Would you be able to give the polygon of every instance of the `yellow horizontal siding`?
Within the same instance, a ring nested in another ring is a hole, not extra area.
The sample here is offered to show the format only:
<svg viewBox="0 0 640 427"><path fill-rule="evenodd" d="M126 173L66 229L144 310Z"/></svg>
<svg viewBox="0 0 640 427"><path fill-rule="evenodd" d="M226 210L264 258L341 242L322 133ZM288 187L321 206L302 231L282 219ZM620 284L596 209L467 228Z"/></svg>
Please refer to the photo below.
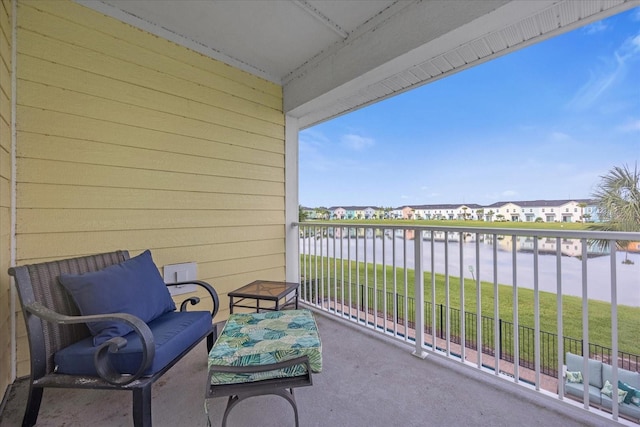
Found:
<svg viewBox="0 0 640 427"><path fill-rule="evenodd" d="M210 59L201 54L194 53L172 42L163 40L159 44L155 36L149 35L145 37L140 37L137 29L125 24L113 22L109 20L100 19L99 13L89 9L78 10L67 3L52 5L43 5L37 0L28 2L47 12L64 18L71 13L78 17L78 21L82 23L90 23L90 27L106 34L125 39L130 43L147 50L164 54L189 65L212 71L229 79L272 95L278 99L282 90L280 86L248 73L240 71L217 61L212 63Z"/></svg>
<svg viewBox="0 0 640 427"><path fill-rule="evenodd" d="M10 18L3 7L0 16L0 61L6 64L11 64L11 45L10 41L12 32ZM5 68L10 69L10 67L8 66Z"/></svg>
<svg viewBox="0 0 640 427"><path fill-rule="evenodd" d="M5 152L9 153L11 149L11 135L10 118L5 118L0 116L0 146Z"/></svg>
<svg viewBox="0 0 640 427"><path fill-rule="evenodd" d="M10 147L5 147L4 145L0 145L0 177L9 181L11 177L11 162ZM7 127L2 123L0 122L0 128ZM0 133L0 138L2 137L2 133ZM5 206L9 205L3 204Z"/></svg>
<svg viewBox="0 0 640 427"><path fill-rule="evenodd" d="M163 249L161 248L154 251L153 258L163 265L168 263L185 262L189 262L202 257L203 251L209 259L201 261L204 262L215 262L225 260L237 260L246 258L266 256L281 253L282 249L278 237L273 239L219 243L215 243L201 246L189 246L178 248Z"/></svg>
<svg viewBox="0 0 640 427"><path fill-rule="evenodd" d="M4 397L4 394L12 380L13 354L12 350L13 340L11 327L15 314L11 309L11 286L7 270L10 266L11 254L11 156L11 132L10 128L11 118L11 52L12 38L11 16L12 6L10 0L3 0L0 4L0 396Z"/></svg>
<svg viewBox="0 0 640 427"><path fill-rule="evenodd" d="M284 239L284 227L279 225L267 225L251 227L228 227L183 229L147 230L107 231L76 232L43 234L18 234L20 241L18 248L18 257L25 263L35 262L46 259L70 257L120 249L127 249L132 252L139 251L149 248L177 248L208 245L233 242L246 242L276 239ZM207 260L211 256L207 253L202 251L194 261ZM244 268L251 270L251 266L247 263ZM278 252L284 251L282 245Z"/></svg>
<svg viewBox="0 0 640 427"><path fill-rule="evenodd" d="M179 172L96 165L54 160L43 160L26 158L20 162L24 168L18 171L18 179L24 183L39 183L72 185L81 182L82 186L129 188L134 187L138 189L152 189L191 192L253 195L284 196L284 187L281 182L273 181L262 181L254 178L242 178L219 176L209 176L203 173L199 176L185 172ZM176 205L168 199L164 207L168 209L175 209ZM182 209L189 208L181 206Z"/></svg>
<svg viewBox="0 0 640 427"><path fill-rule="evenodd" d="M215 63L207 60L204 69L193 66L180 58L198 56L195 52L179 47L183 54L176 57L167 56L173 43L142 33L138 30L130 31L132 27L114 20L105 20L103 16L95 12L79 9L73 5L66 4L76 17L83 15L82 19L72 20L57 17L56 13L64 14L64 2L59 7L56 1L47 7L47 2L21 2L19 10L20 21L19 28L42 33L44 28L51 38L96 50L110 57L128 60L134 56L137 62L152 69L160 69L164 73L184 78L214 88L218 87L241 98L256 100L275 109L282 109L282 100L279 91L275 94L274 86L266 81L252 82L256 85L247 85L247 81L237 81L245 74L241 72L234 73L238 78L231 79L219 73L227 70L218 66L211 70ZM139 46L131 40L143 40L145 46ZM259 91L255 86L265 89ZM95 29L102 25L100 30Z"/></svg>
<svg viewBox="0 0 640 427"><path fill-rule="evenodd" d="M160 92L151 88L133 85L108 77L101 76L25 55L21 55L17 65L23 70L20 75L21 79L79 92L101 98L113 100L121 103L158 110L168 114L186 115L194 119L217 124L221 126L236 128L242 127L247 132L281 139L284 134L284 125L256 119L248 115L238 113L189 98ZM127 63L122 66L122 71L127 73L131 65ZM58 58L66 63L65 58Z"/></svg>
<svg viewBox="0 0 640 427"><path fill-rule="evenodd" d="M144 149L78 140L23 132L20 136L20 142L17 156L24 158L35 158L67 163L80 163L101 166L112 166L111 173L123 172L114 168L125 168L135 174L155 171L170 172L176 175L172 179L179 179L181 175L188 174L203 180L202 185L206 185L211 191L215 191L216 187L207 186L207 181L215 177L237 178L235 187L240 187L244 184L239 180L256 180L270 182L282 182L284 172L282 167L260 165L258 155L252 156L247 163L246 159L230 160L223 160L201 156L188 155L172 152ZM133 175L129 185L135 185L133 179L142 176ZM157 187L162 188L162 180ZM103 185L112 185L106 181ZM51 166L61 166L53 163ZM53 174L58 171L48 171Z"/></svg>
<svg viewBox="0 0 640 427"><path fill-rule="evenodd" d="M198 269L199 275L212 281L216 279L222 278L236 274L251 272L258 272L278 266L284 266L284 255L275 254L266 256L256 257L249 257L242 259L224 260L213 262L208 262L199 264ZM220 288L222 292L228 292L234 289L229 289L221 285ZM247 262L250 262L250 268L247 268Z"/></svg>
<svg viewBox="0 0 640 427"><path fill-rule="evenodd" d="M95 230L108 231L182 229L187 228L197 229L219 227L252 227L268 225L282 225L284 221L284 213L278 210L272 211L254 211L220 210L216 211L191 209L187 207L174 207L160 210L94 209L75 209L71 211L65 208L49 209L22 209L18 212L17 225L17 233L24 234L82 232ZM46 216L56 219L51 221L37 221Z"/></svg>
<svg viewBox="0 0 640 427"><path fill-rule="evenodd" d="M266 147L278 140L268 136L248 132L244 129L227 127L178 114L167 113L150 108L136 106L80 93L44 85L19 79L17 103L22 106L27 106L75 115L82 117L158 130L167 133L187 136L204 139L223 140L229 143L254 148L261 148L263 143Z"/></svg>
<svg viewBox="0 0 640 427"><path fill-rule="evenodd" d="M10 122L11 110L10 91L6 93L3 87L3 90L0 90L0 117L3 121L5 126Z"/></svg>
<svg viewBox="0 0 640 427"><path fill-rule="evenodd" d="M71 186L44 184L19 183L17 191L18 195L17 203L19 208L26 208L108 209L116 207L130 209L145 209L152 210L183 207L190 207L194 209L215 210L224 206L224 210L279 210L284 202L283 197L273 196L209 193L129 188L122 188ZM77 177L80 182L83 177Z"/></svg>
<svg viewBox="0 0 640 427"><path fill-rule="evenodd" d="M262 159L258 164L271 166L282 167L284 160L282 141L277 139L261 140L257 137L253 140L241 139L242 146L230 143L236 139L235 133L230 130L221 133L211 134L198 138L154 129L142 128L138 126L104 121L99 118L91 118L25 106L18 106L17 113L21 118L17 125L17 130L86 141L100 142L122 146L134 147L175 153L251 163L255 162L255 158ZM30 156L29 152L23 155Z"/></svg>
<svg viewBox="0 0 640 427"><path fill-rule="evenodd" d="M75 45L52 39L31 31L23 29L20 33L21 37L20 54L35 61L47 61L55 63L68 70L91 73L97 78L110 78L126 84L143 88L151 88L162 87L164 93L193 100L206 104L226 109L242 115L275 124L283 125L284 121L279 109L273 108L253 100L245 99L229 93L186 79L171 75L128 61L106 56L99 52Z"/></svg>
<svg viewBox="0 0 640 427"><path fill-rule="evenodd" d="M3 92L9 96L11 91L11 57L7 58L0 56L0 86ZM10 49L8 42L4 37L4 35L0 33L0 55L4 55L6 50Z"/></svg>

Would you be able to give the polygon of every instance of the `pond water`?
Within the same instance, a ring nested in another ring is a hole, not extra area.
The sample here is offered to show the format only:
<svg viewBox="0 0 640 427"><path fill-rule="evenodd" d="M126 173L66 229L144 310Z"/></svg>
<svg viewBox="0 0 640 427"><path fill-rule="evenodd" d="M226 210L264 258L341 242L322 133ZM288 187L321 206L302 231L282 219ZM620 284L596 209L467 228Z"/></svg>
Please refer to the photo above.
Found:
<svg viewBox="0 0 640 427"><path fill-rule="evenodd" d="M357 251L359 261L374 262L374 245L375 249L375 263L393 265L395 252L395 266L401 268L405 267L414 269L414 241L392 236L362 238L300 238L301 253L322 254L331 257L341 258L355 260ZM640 307L640 253L616 252L617 301L619 305ZM476 265L476 244L473 240L462 243L463 256L462 273L466 279L480 277L481 281L493 282L494 272L494 252L492 239L483 239L479 244L479 269ZM593 252L588 258L586 265L587 298L611 302L611 256ZM577 257L581 252L581 242L577 240L563 240L561 263L561 294L582 297L582 260ZM450 276L460 277L460 241L448 241L448 259L445 260L445 241L435 241L432 268L430 241L423 241L423 270L444 274L447 265ZM551 242L541 238L538 244L538 290L557 293L557 258L555 254L555 239ZM523 238L517 242L516 265L516 282L518 287L534 289L534 256L530 249L533 245L530 240ZM498 284L514 285L511 237L497 241L496 259ZM632 264L622 264L625 259L631 260Z"/></svg>

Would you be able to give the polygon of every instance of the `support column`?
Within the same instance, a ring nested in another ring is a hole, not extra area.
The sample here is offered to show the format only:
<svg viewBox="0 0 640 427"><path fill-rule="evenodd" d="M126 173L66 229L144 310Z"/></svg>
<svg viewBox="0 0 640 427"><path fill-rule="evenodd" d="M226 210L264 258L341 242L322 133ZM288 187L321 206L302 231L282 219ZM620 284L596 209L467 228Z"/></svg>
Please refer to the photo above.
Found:
<svg viewBox="0 0 640 427"><path fill-rule="evenodd" d="M287 115L285 119L285 257L286 281L297 282L300 280L299 268L299 228L293 224L298 222L299 203L298 186L299 178L298 155L298 139L299 127L297 118Z"/></svg>

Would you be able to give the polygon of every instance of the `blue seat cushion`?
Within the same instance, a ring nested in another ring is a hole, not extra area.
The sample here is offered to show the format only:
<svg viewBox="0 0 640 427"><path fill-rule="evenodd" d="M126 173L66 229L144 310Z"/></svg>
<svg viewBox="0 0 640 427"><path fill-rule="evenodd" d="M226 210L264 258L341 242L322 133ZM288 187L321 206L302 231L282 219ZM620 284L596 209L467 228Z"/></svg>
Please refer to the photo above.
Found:
<svg viewBox="0 0 640 427"><path fill-rule="evenodd" d="M207 311L178 312L165 313L148 324L154 336L155 348L155 356L150 367L145 371L144 376L153 375L164 368L186 349L203 337L207 335L212 329L211 313ZM54 358L57 373L79 375L98 376L93 361L94 354L97 349L92 342L92 338L88 337L55 353ZM125 374L134 374L139 368L142 358L142 348L140 338L134 331L123 337L127 340L127 345L118 352L109 356L114 367L119 372Z"/></svg>
<svg viewBox="0 0 640 427"><path fill-rule="evenodd" d="M113 313L126 313L134 315L147 323L167 312L175 310L175 305L165 284L152 258L150 251L146 250L140 255L97 271L77 275L69 274L61 274L58 279L61 284L71 295L82 315L91 315ZM93 342L96 346L113 337L126 335L133 329L125 323L105 320L86 324L94 337Z"/></svg>

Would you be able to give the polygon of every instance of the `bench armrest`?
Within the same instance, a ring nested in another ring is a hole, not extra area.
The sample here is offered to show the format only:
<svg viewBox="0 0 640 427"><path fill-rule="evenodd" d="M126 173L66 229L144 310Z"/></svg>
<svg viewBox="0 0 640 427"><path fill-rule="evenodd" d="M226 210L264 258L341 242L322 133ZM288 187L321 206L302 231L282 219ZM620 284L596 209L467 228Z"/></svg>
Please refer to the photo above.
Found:
<svg viewBox="0 0 640 427"><path fill-rule="evenodd" d="M118 351L126 346L127 342L123 337L115 337L108 340L96 348L94 355L94 364L100 377L111 384L116 385L126 385L138 379L149 367L155 355L155 346L153 334L144 321L137 317L126 313L116 313L80 316L70 316L61 314L49 309L40 303L35 302L24 307L26 311L48 322L62 324L75 324L106 320L119 321L127 324L139 335L142 346L142 361L137 371L132 375L118 373L110 363L108 355Z"/></svg>
<svg viewBox="0 0 640 427"><path fill-rule="evenodd" d="M213 307L211 313L211 318L213 319L217 313L219 309L219 298L217 293L213 287L208 283L203 281L197 280L191 280L189 281L185 281L174 283L166 284L167 286L194 285L204 288L205 291L208 292L211 297L213 303ZM180 305L180 311L187 311L187 304L195 305L200 302L200 298L196 297L191 297L184 300Z"/></svg>

